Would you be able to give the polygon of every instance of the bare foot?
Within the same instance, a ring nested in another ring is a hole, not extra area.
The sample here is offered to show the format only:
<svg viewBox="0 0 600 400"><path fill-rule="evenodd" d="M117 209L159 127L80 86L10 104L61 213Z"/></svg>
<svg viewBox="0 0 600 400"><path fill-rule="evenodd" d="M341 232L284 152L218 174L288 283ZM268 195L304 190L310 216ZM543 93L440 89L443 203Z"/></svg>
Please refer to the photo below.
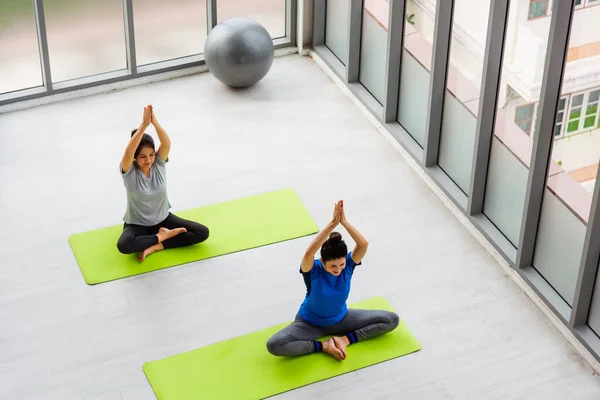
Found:
<svg viewBox="0 0 600 400"><path fill-rule="evenodd" d="M147 256L157 251L163 250L164 248L161 242L157 244L152 246L146 249L138 255L138 261L140 262L144 261Z"/></svg>
<svg viewBox="0 0 600 400"><path fill-rule="evenodd" d="M332 338L329 338L322 343L323 345L323 351L328 353L334 356L336 359L341 361L345 358L345 354L340 350L337 348Z"/></svg>
<svg viewBox="0 0 600 400"><path fill-rule="evenodd" d="M168 239L188 231L186 229L182 227L183 228L170 229L172 230L165 228L160 228L158 233L157 234L160 243Z"/></svg>
<svg viewBox="0 0 600 400"><path fill-rule="evenodd" d="M349 339L345 336L341 336L343 337L334 337L332 338L335 345L337 349L338 349L342 352L344 359L345 359L347 355L346 352L346 347L350 344Z"/></svg>

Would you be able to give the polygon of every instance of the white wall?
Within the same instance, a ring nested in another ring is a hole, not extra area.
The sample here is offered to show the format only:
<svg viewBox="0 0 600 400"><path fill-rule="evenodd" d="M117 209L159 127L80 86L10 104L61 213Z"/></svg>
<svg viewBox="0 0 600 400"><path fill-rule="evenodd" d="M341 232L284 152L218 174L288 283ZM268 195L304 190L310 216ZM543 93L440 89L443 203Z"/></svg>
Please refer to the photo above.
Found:
<svg viewBox="0 0 600 400"><path fill-rule="evenodd" d="M489 8L491 0L482 0L475 2L471 0L455 0L455 6L452 43L450 56L452 65L461 71L476 87L480 88L483 68L483 61L487 32ZM407 4L407 14L415 13L414 26L428 41L433 42L435 11L436 2L432 0L409 0Z"/></svg>
<svg viewBox="0 0 600 400"><path fill-rule="evenodd" d="M560 139L555 141L554 144L552 157L556 162L561 161L563 169L570 171L598 163L600 159L600 129L594 130Z"/></svg>
<svg viewBox="0 0 600 400"><path fill-rule="evenodd" d="M529 0L512 0L507 30L507 39L505 51L505 67L503 71L504 79L528 101L538 101L545 61L551 18L543 17L533 20L528 20L529 6ZM568 63L563 86L563 93L569 93L598 86L600 82L600 55ZM570 47L575 47L600 41L600 5L576 10L571 34Z"/></svg>
<svg viewBox="0 0 600 400"><path fill-rule="evenodd" d="M600 6L594 6L576 10L573 22L569 46L570 48L600 41L600 29L597 27L600 22ZM551 20L550 16L529 21L527 21L528 11L528 5L529 1L519 0L521 19L521 23L525 22L532 31L542 39L547 39Z"/></svg>
<svg viewBox="0 0 600 400"><path fill-rule="evenodd" d="M491 0L455 0L454 15L453 35L473 49L482 59L486 43L489 14L489 9Z"/></svg>
<svg viewBox="0 0 600 400"><path fill-rule="evenodd" d="M413 21L414 23L413 28L417 30L429 43L433 43L434 28L435 22L434 18L435 12L435 1L429 0L408 0L406 7L406 14L408 15L415 14Z"/></svg>

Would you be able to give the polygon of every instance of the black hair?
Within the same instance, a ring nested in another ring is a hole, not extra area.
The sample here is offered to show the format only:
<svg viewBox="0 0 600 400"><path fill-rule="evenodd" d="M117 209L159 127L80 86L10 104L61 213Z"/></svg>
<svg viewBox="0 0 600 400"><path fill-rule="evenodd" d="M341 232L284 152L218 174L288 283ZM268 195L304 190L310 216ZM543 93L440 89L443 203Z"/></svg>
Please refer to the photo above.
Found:
<svg viewBox="0 0 600 400"><path fill-rule="evenodd" d="M139 154L143 147L150 147L154 152L155 150L155 144L153 138L149 135L145 133L144 133L140 142L135 152L134 157L136 159ZM131 138L136 133L138 129L133 129L131 132Z"/></svg>
<svg viewBox="0 0 600 400"><path fill-rule="evenodd" d="M342 239L342 235L337 232L332 232L327 240L323 244L321 248L321 257L324 263L325 262L336 259L342 258L346 258L347 254L347 247L346 243Z"/></svg>

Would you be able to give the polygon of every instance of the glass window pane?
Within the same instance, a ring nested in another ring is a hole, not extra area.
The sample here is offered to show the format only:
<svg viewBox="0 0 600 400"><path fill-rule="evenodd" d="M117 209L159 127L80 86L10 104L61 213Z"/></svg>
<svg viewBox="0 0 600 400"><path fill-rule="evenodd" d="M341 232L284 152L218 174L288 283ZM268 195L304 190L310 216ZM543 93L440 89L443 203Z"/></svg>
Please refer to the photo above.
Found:
<svg viewBox="0 0 600 400"><path fill-rule="evenodd" d="M532 122L533 121L526 121L522 122L518 122L517 124L524 132L529 133L530 133Z"/></svg>
<svg viewBox="0 0 600 400"><path fill-rule="evenodd" d="M572 107L568 118L569 118L568 132L574 132L578 130L579 128L580 121L581 115L581 108L576 108Z"/></svg>
<svg viewBox="0 0 600 400"><path fill-rule="evenodd" d="M554 135L556 136L560 136L561 134L562 124L558 124L555 126Z"/></svg>
<svg viewBox="0 0 600 400"><path fill-rule="evenodd" d="M547 0L546 1L542 1L532 0L530 6L529 18L535 18L539 17L544 16L546 15L547 5Z"/></svg>
<svg viewBox="0 0 600 400"><path fill-rule="evenodd" d="M559 102L559 110L564 110L566 103L566 98L561 98L561 100Z"/></svg>
<svg viewBox="0 0 600 400"><path fill-rule="evenodd" d="M327 0L326 9L326 23L325 44L336 56L344 65L347 65L348 59L348 30L349 18L350 2L346 0Z"/></svg>
<svg viewBox="0 0 600 400"><path fill-rule="evenodd" d="M564 112L568 115L567 133L578 133L585 129L586 133L554 138L547 181L547 187L544 194L534 257L533 266L567 303L572 305L592 199L591 192L594 185L600 157L600 130L593 131L596 120L597 103L590 101L591 93L598 88L598 82L590 81L587 88L582 88L580 83L568 78L562 82L562 96L571 96L571 102L566 102L568 109ZM596 30L592 19L580 18L584 10L575 13L570 36L569 49L592 44L596 40L588 33ZM569 77L582 68L595 65L597 61L585 59L567 61L564 77Z"/></svg>
<svg viewBox="0 0 600 400"><path fill-rule="evenodd" d="M450 59L445 98L438 164L459 187L466 194L469 190L475 139L478 116L478 106L483 74L483 53L486 41L490 0L481 0L474 2L470 0L455 0L450 53ZM533 105L526 105L520 110L526 114L518 120L525 120L529 112L531 120L533 113ZM467 42L466 37L472 38Z"/></svg>
<svg viewBox="0 0 600 400"><path fill-rule="evenodd" d="M595 102L599 101L600 97L600 90L594 90L596 91L591 91L589 97L588 102Z"/></svg>
<svg viewBox="0 0 600 400"><path fill-rule="evenodd" d="M516 248L518 246L528 173L537 123L532 124L532 130L529 134L514 123L514 113L516 108L524 104L539 103L550 27L550 19L544 25L520 19L518 11L528 6L529 0L511 0L509 6L512 11L509 15L501 77L500 89L497 104L497 112L488 171L489 177L487 181L483 212Z"/></svg>
<svg viewBox="0 0 600 400"><path fill-rule="evenodd" d="M423 147L425 142L427 121L427 113L430 94L429 84L432 58L435 14L435 5L436 1L432 1L432 15L425 11L416 0L408 0L406 5L407 19L405 26L403 49L401 62L400 85L397 120L419 145Z"/></svg>
<svg viewBox="0 0 600 400"><path fill-rule="evenodd" d="M595 117L588 117L584 119L584 124L583 128L589 128L594 126L595 124Z"/></svg>
<svg viewBox="0 0 600 400"><path fill-rule="evenodd" d="M579 121L578 119L574 121L570 121L568 125L567 130L568 133L572 133L577 131L579 126Z"/></svg>
<svg viewBox="0 0 600 400"><path fill-rule="evenodd" d="M532 119L534 109L533 104L528 104L530 105L521 106L516 109L515 121L522 121L530 119Z"/></svg>
<svg viewBox="0 0 600 400"><path fill-rule="evenodd" d="M360 61L359 72L359 82L382 104L384 103L385 91L385 83L387 55L387 37L388 33L387 29L389 14L389 3L385 0L364 0L364 5L362 19L362 27Z"/></svg>
<svg viewBox="0 0 600 400"><path fill-rule="evenodd" d="M263 25L267 30L273 39L286 36L286 0L262 0L259 2L244 0L217 0L217 18L219 22L235 17L240 17L252 19Z"/></svg>
<svg viewBox="0 0 600 400"><path fill-rule="evenodd" d="M516 248L519 238L520 226L526 189L525 183L528 177L528 168L511 152L510 148L500 141L497 136L493 136L490 157L490 164L488 174L484 205L484 213ZM502 219L495 218L500 215Z"/></svg>
<svg viewBox="0 0 600 400"><path fill-rule="evenodd" d="M93 1L65 0L44 0L51 71L53 81L58 82L127 68L124 25L124 20L121 0L97 0Z"/></svg>
<svg viewBox="0 0 600 400"><path fill-rule="evenodd" d="M0 93L9 92L43 85L38 45L37 32L32 1L12 1L6 2L0 0Z"/></svg>
<svg viewBox="0 0 600 400"><path fill-rule="evenodd" d="M577 274L584 242L586 226L573 212L566 207L563 201L547 189L544 194L533 263L534 267L553 287L567 303L572 304L577 278Z"/></svg>
<svg viewBox="0 0 600 400"><path fill-rule="evenodd" d="M171 0L167 2L160 0L133 0L136 55L138 65L143 65L203 53L207 32L206 0Z"/></svg>

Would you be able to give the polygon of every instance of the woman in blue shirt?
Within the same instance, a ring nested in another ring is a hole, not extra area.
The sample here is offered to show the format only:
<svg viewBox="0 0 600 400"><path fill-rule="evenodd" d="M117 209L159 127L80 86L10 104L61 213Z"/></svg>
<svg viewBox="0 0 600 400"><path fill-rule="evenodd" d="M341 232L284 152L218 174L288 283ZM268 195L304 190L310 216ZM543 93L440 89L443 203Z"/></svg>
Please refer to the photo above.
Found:
<svg viewBox="0 0 600 400"><path fill-rule="evenodd" d="M324 229L319 232L310 244L303 257L300 270L307 288L307 294L293 322L270 338L267 343L267 348L270 353L277 356L296 356L323 351L329 353L339 360L346 359L346 347L351 344L373 338L394 330L399 325L399 316L395 313L382 310L370 310L348 309L346 303L349 294L351 279L356 266L361 264L369 243L359 231L346 221L342 200L335 205L333 218ZM347 252L347 247L340 233L333 231L339 223L345 228L357 245L352 252ZM327 335L338 335L324 341L316 340ZM318 260L313 258L319 247L321 256Z"/></svg>

